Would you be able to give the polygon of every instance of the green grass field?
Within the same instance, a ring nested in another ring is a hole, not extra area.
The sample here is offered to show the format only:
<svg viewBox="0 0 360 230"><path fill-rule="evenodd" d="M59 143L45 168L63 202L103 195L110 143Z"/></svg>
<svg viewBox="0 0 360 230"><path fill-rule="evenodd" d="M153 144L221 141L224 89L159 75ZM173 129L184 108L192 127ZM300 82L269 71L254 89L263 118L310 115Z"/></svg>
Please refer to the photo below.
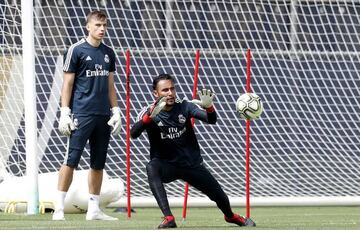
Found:
<svg viewBox="0 0 360 230"><path fill-rule="evenodd" d="M360 207L277 207L273 208L267 207L254 207L251 211L251 216L257 225L256 229L277 229L282 230L307 229L305 230L320 229L328 230L335 229L360 229ZM29 216L22 214L10 214L0 213L0 230L11 229L17 230L28 229L156 229L157 225L161 222L161 215L159 209L155 208L135 208L135 213L132 213L131 219L127 219L127 213L116 213L111 209L106 210L107 214L118 217L120 221L85 221L85 214L66 214L66 221L51 221L51 214L35 215ZM181 219L182 208L174 208L173 212L177 220L178 228L189 229L233 229L238 227L235 225L226 223L223 219L223 216L217 208L190 208L188 210L186 222L182 223ZM244 214L245 208L234 208L234 211Z"/></svg>

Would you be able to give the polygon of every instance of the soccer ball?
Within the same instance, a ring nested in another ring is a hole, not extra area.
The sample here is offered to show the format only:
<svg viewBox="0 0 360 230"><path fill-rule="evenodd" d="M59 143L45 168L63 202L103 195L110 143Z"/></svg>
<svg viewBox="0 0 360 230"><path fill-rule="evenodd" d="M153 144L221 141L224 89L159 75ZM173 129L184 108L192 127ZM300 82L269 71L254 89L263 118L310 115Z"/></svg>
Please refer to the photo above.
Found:
<svg viewBox="0 0 360 230"><path fill-rule="evenodd" d="M260 97L254 93L246 93L241 95L238 99L236 103L236 110L240 115L240 117L244 119L248 119L252 120L258 118L261 114L263 111L263 105Z"/></svg>

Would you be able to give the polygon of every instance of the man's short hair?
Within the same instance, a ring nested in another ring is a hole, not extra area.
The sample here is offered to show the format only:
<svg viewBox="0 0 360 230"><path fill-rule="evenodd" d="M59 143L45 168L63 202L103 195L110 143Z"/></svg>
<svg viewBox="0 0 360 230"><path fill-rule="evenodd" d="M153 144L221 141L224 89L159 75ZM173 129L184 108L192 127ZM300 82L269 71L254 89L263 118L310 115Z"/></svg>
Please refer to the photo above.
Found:
<svg viewBox="0 0 360 230"><path fill-rule="evenodd" d="M159 81L164 80L171 80L174 84L175 80L170 74L166 74L164 73L159 75L153 79L153 83L152 84L153 90L156 90L157 85Z"/></svg>
<svg viewBox="0 0 360 230"><path fill-rule="evenodd" d="M107 16L105 12L98 10L94 10L96 11L90 11L92 12L88 13L86 20L86 23L90 23L89 22L92 18L97 19L101 21L107 19Z"/></svg>

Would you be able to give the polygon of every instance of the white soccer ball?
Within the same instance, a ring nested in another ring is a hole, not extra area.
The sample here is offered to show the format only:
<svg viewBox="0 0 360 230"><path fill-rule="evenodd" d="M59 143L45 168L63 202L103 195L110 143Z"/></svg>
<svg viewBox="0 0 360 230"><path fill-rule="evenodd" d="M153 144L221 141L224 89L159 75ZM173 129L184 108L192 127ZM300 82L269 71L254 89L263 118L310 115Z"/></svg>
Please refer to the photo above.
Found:
<svg viewBox="0 0 360 230"><path fill-rule="evenodd" d="M238 99L236 103L236 110L240 115L240 117L244 119L248 119L252 120L258 118L261 114L263 111L263 105L260 97L254 93L246 93L241 95Z"/></svg>

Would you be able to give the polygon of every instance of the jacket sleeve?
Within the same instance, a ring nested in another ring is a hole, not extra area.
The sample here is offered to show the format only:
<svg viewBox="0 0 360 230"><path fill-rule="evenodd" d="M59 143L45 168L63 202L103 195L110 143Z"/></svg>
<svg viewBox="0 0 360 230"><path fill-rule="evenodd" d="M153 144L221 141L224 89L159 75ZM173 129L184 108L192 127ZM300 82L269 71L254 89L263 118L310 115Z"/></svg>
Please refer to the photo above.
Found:
<svg viewBox="0 0 360 230"><path fill-rule="evenodd" d="M140 120L136 122L131 128L130 132L131 138L135 139L141 135L141 134L145 129L145 125L142 120Z"/></svg>
<svg viewBox="0 0 360 230"><path fill-rule="evenodd" d="M217 114L214 108L208 109L205 110L200 108L196 105L191 102L187 102L188 104L188 108L192 117L194 117L194 118L210 124L215 124L217 121Z"/></svg>
<svg viewBox="0 0 360 230"><path fill-rule="evenodd" d="M143 119L146 114L147 114L148 108L149 107L146 107L142 109L138 115L135 124L131 127L130 132L131 138L135 139L136 138L140 136L141 134L145 129L147 124L144 123Z"/></svg>

